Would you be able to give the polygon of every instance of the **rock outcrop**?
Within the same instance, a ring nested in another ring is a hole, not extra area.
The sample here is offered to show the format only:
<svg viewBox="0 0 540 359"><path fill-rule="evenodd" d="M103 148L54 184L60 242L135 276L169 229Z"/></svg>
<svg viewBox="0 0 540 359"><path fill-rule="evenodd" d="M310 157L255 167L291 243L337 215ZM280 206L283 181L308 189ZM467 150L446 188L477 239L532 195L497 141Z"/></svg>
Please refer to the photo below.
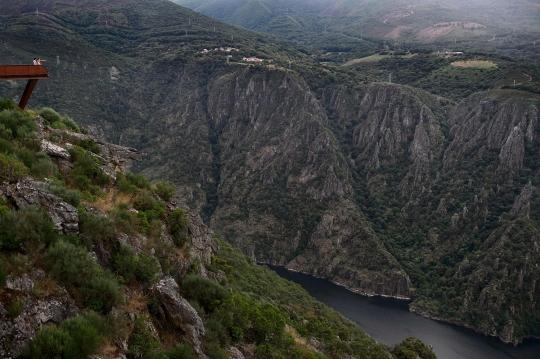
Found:
<svg viewBox="0 0 540 359"><path fill-rule="evenodd" d="M22 354L24 349L38 331L48 326L60 324L64 320L77 314L79 310L72 299L63 287L56 286L52 292L45 292L41 283L47 280L45 272L38 269L34 269L22 277L8 276L6 287L0 297L0 358L17 358ZM14 311L8 312L7 308L15 303L19 303L21 312Z"/></svg>
<svg viewBox="0 0 540 359"><path fill-rule="evenodd" d="M168 320L174 327L183 331L187 340L192 344L196 352L199 356L203 355L201 348L201 344L200 337L205 335L205 330L201 319L193 307L189 303L189 302L180 296L178 284L172 277L165 277L151 288L153 295L162 302L162 307Z"/></svg>
<svg viewBox="0 0 540 359"><path fill-rule="evenodd" d="M23 180L13 184L9 184L5 183L0 186L0 194L4 196L18 208L26 206L35 206L39 208L43 208L49 215L53 222L57 231L64 234L75 234L79 232L78 224L79 220L77 208L67 203L60 198L49 191L43 188L44 183L40 183L32 180Z"/></svg>

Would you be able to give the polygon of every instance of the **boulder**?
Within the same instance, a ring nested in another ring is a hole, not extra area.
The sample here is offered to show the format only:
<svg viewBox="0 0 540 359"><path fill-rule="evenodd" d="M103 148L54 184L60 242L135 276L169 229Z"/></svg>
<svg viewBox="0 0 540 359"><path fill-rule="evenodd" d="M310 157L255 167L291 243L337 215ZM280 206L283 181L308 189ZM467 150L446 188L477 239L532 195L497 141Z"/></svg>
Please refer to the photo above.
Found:
<svg viewBox="0 0 540 359"><path fill-rule="evenodd" d="M41 151L45 153L51 157L58 157L67 160L69 160L71 157L70 153L64 148L44 139L43 139L41 143Z"/></svg>

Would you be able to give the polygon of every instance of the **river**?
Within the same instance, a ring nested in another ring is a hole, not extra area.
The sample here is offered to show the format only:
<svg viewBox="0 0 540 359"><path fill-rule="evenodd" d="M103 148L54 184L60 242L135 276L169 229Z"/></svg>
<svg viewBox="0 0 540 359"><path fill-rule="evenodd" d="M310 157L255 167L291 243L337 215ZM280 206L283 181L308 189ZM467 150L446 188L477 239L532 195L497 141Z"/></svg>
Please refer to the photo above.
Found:
<svg viewBox="0 0 540 359"><path fill-rule="evenodd" d="M540 340L526 340L520 345L515 347L503 343L497 338L483 336L469 329L428 319L412 313L408 311L408 302L391 298L367 297L351 292L326 280L320 279L307 275L288 271L281 267L268 266L282 277L299 284L315 298L337 311L356 323L372 337L379 342L391 345L399 342L408 337L413 336L433 346L435 353L439 359L540 359Z"/></svg>

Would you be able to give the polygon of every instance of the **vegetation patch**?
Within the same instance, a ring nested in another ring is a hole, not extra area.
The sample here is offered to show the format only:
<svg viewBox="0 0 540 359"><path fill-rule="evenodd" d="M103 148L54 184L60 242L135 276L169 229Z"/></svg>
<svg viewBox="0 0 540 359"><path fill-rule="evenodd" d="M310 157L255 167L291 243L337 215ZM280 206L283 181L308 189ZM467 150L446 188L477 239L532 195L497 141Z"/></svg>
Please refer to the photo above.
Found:
<svg viewBox="0 0 540 359"><path fill-rule="evenodd" d="M466 68L473 68L488 69L495 68L499 65L491 61L483 60L467 60L465 61L456 61L451 63L452 66Z"/></svg>

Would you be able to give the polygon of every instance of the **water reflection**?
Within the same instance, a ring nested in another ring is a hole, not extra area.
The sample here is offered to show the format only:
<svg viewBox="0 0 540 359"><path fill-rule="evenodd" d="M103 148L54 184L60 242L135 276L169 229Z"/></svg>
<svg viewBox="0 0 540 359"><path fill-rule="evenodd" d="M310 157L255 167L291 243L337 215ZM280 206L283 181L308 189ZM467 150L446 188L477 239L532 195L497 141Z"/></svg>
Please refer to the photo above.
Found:
<svg viewBox="0 0 540 359"><path fill-rule="evenodd" d="M486 337L468 329L427 319L408 311L408 302L390 298L366 297L353 293L328 281L299 273L290 272L280 267L269 267L284 278L298 283L314 297L342 314L356 323L376 340L385 344L394 344L410 336L414 336L433 346L438 358L443 359L540 359L540 340L527 340L522 344L516 347L504 344L496 338Z"/></svg>

